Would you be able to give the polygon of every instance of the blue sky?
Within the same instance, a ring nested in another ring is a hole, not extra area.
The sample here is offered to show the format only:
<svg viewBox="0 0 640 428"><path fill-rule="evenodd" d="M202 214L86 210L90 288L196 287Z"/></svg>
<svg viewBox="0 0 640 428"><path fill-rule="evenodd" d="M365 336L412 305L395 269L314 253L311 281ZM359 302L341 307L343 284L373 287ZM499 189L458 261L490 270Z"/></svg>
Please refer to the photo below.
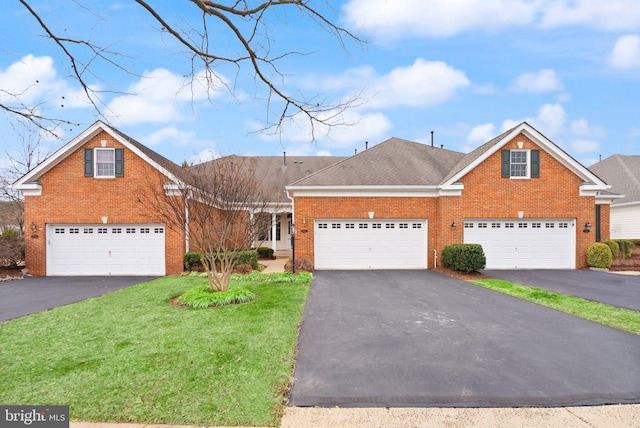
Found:
<svg viewBox="0 0 640 428"><path fill-rule="evenodd" d="M109 45L129 73L98 63L85 78L94 87L102 91L101 100L109 120L117 128L175 162L206 160L224 154L257 155L349 155L393 136L428 144L433 130L436 145L466 153L524 119L586 166L617 153L640 155L640 2L636 0L361 0L318 2L328 16L366 41L363 45L348 41L344 50L334 37L291 12L271 17L272 50L283 52L294 50L306 54L287 58L280 66L286 87L334 103L357 94L361 102L338 119L349 125L316 129L316 141L311 141L308 124L301 119L286 123L280 136L256 132L267 114L264 90L242 69L220 66L221 79L234 90L232 94L222 88L207 98L201 87L185 89L183 76L191 70L176 43L158 32L158 27L138 4L125 1L102 2L91 12L70 1L56 3L34 0L30 4L57 30L73 36L90 34L95 42ZM0 24L0 89L21 95L26 102L40 105L43 112L79 124L58 129L59 139L44 143L54 151L98 119L95 109L88 104L69 75L68 64L19 2L4 4ZM1 151L15 152L22 142L13 118L5 114L0 115ZM197 17L197 10L190 1L160 0L151 3L175 19ZM220 52L231 52L236 46L222 36Z"/></svg>

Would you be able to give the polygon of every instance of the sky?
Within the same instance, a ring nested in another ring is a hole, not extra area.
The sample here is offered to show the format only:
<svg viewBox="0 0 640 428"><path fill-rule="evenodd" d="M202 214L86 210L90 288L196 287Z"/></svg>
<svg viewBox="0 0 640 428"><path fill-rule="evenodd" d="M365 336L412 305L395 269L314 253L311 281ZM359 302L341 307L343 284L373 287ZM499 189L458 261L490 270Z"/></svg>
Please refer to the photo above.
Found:
<svg viewBox="0 0 640 428"><path fill-rule="evenodd" d="M15 102L7 94L18 94L21 102L38 107L40 112L75 124L56 128L57 139L44 135L42 144L49 153L57 150L100 118L174 162L198 163L222 155L325 155L348 156L393 137L431 144L431 131L436 145L465 153L525 120L586 167L615 154L640 155L640 2L636 0L376 0L316 1L320 11L363 41L339 40L312 21L286 9L269 16L269 48L273 53L300 52L282 59L278 79L288 91L334 105L356 97L352 107L335 118L343 125L316 128L312 139L308 123L298 117L284 123L281 135L260 131L265 120L279 111L277 99L267 103L265 88L256 83L247 69L222 65L217 69L220 84L208 93L202 87L185 85L185 76L193 70L179 45L162 31L145 10L133 1L63 2L32 0L30 4L54 30L71 38L87 37L117 53L118 68L96 59L83 77L99 94L100 117L71 76L68 62L21 3L13 1L4 4L0 22L0 102ZM160 0L148 2L178 26L198 18L198 11L190 0ZM0 152L15 154L24 142L24 134L13 114L0 114ZM238 48L231 39L211 24L212 43L224 55ZM192 72L201 77L201 67Z"/></svg>

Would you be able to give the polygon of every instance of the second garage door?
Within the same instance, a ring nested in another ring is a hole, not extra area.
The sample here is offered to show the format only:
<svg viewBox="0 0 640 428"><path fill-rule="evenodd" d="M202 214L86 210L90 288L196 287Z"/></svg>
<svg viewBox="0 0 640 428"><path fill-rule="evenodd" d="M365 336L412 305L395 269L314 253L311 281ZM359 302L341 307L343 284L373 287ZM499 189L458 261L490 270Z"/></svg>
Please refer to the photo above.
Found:
<svg viewBox="0 0 640 428"><path fill-rule="evenodd" d="M60 224L56 225L47 225L47 275L154 275L165 276L165 229L163 224L115 224L111 225L99 224Z"/></svg>
<svg viewBox="0 0 640 428"><path fill-rule="evenodd" d="M513 219L467 219L464 225L464 242L481 244L487 260L486 269L574 269L576 265L575 255L576 237L575 219L541 219L537 220Z"/></svg>
<svg viewBox="0 0 640 428"><path fill-rule="evenodd" d="M331 220L315 220L315 235L314 248L316 269L423 269L427 267L427 221L418 219L414 220Z"/></svg>

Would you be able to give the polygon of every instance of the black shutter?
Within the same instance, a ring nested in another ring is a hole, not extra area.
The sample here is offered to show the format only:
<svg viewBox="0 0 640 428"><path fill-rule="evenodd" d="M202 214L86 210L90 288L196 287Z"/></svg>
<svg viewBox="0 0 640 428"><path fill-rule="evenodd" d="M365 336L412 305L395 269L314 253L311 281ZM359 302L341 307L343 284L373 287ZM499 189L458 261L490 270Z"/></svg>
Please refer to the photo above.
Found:
<svg viewBox="0 0 640 428"><path fill-rule="evenodd" d="M93 149L89 148L85 148L84 151L84 176L88 176L89 177L93 176Z"/></svg>
<svg viewBox="0 0 640 428"><path fill-rule="evenodd" d="M509 178L511 174L510 173L510 150L502 150L502 177L505 178Z"/></svg>
<svg viewBox="0 0 640 428"><path fill-rule="evenodd" d="M124 150L120 148L120 149L116 148L115 151L115 176L118 177L123 177L124 175Z"/></svg>
<svg viewBox="0 0 640 428"><path fill-rule="evenodd" d="M539 150L531 150L531 178L539 178L540 176L540 154Z"/></svg>

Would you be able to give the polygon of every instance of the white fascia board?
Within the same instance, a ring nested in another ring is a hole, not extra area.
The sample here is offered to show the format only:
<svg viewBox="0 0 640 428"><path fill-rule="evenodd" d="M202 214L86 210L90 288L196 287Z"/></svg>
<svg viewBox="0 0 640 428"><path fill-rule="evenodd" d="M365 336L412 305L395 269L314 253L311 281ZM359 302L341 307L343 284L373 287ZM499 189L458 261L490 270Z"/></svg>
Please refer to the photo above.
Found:
<svg viewBox="0 0 640 428"><path fill-rule="evenodd" d="M42 192L42 185L39 183L25 183L18 189L22 196L41 196Z"/></svg>
<svg viewBox="0 0 640 428"><path fill-rule="evenodd" d="M612 205L612 209L614 208L625 207L640 206L640 201L632 201L634 202L629 202L618 204Z"/></svg>
<svg viewBox="0 0 640 428"><path fill-rule="evenodd" d="M286 189L291 196L305 197L435 197L440 196L440 190L439 186L425 186L421 185L409 186L381 185L373 185L371 186L287 186Z"/></svg>
<svg viewBox="0 0 640 428"><path fill-rule="evenodd" d="M46 159L14 183L12 187L17 190L29 190L29 185L33 184L37 179L73 152L86 141L94 136L102 130L105 126L101 121L97 121L92 125L68 143L59 149L51 156Z"/></svg>
<svg viewBox="0 0 640 428"><path fill-rule="evenodd" d="M608 187L603 181L574 159L561 149L555 144L527 123L523 122L500 140L496 142L493 146L460 171L447 182L445 186L456 182L462 179L465 175L483 162L489 157L498 151L507 143L512 140L521 133L525 135L540 147L552 156L584 181L592 183L598 186L598 190L606 190Z"/></svg>
<svg viewBox="0 0 640 428"><path fill-rule="evenodd" d="M14 183L12 187L17 190L29 190L28 185L37 180L37 179L88 141L102 131L106 132L119 142L173 181L180 182L175 176L150 158L131 144L119 134L113 131L112 128L100 121L96 122L69 142Z"/></svg>

